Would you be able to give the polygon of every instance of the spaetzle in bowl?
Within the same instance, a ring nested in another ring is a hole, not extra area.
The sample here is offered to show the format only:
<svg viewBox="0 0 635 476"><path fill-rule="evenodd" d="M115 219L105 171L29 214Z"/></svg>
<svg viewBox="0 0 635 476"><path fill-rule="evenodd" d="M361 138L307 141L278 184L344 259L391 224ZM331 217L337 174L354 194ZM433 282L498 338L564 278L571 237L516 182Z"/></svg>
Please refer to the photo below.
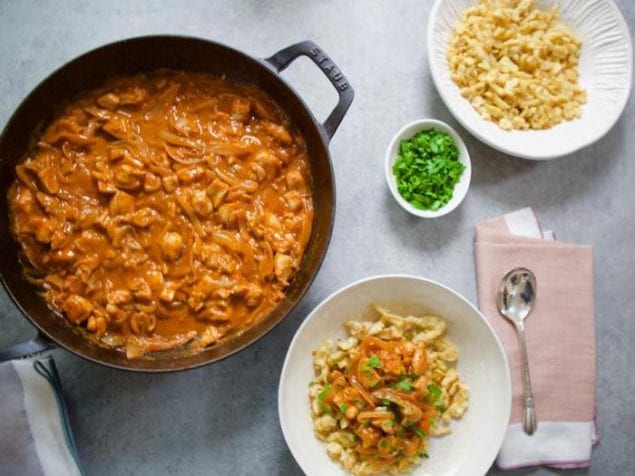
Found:
<svg viewBox="0 0 635 476"><path fill-rule="evenodd" d="M291 452L305 473L311 475L379 474L402 472L420 476L446 474L483 475L491 465L498 451L508 422L511 396L507 363L497 338L483 317L467 300L443 285L423 278L401 275L370 277L349 285L332 295L315 308L299 328L289 348L280 379L278 407L282 430ZM364 391L371 401L357 405L356 396L345 393L356 387L339 366L354 368L350 373L362 387L374 383L367 379L378 379L379 385ZM348 451L358 446L372 458L374 453L394 454L395 458L374 458L379 465L362 462L358 452ZM351 419L346 429L343 417L348 412ZM421 362L421 349L425 349L426 363ZM362 435L371 442L364 448ZM439 433L447 433L441 438L430 437ZM355 433L355 441L349 436L345 432Z"/></svg>
<svg viewBox="0 0 635 476"><path fill-rule="evenodd" d="M546 160L568 155L599 140L612 128L622 113L629 97L632 83L632 41L625 21L613 0L435 0L428 19L426 48L431 77L440 97L458 122L483 143L510 155L535 160Z"/></svg>
<svg viewBox="0 0 635 476"><path fill-rule="evenodd" d="M455 367L459 354L458 349L445 338L447 323L440 317L432 315L414 316L399 316L379 306L374 306L378 315L377 321L346 321L345 326L350 337L336 341L327 339L312 353L316 375L310 385L311 410L316 438L325 442L328 455L356 475L367 475L385 471L396 473L408 471L422 459L428 459L428 436L442 436L450 433L450 419L461 417L468 407L469 395L467 387L461 383Z"/></svg>

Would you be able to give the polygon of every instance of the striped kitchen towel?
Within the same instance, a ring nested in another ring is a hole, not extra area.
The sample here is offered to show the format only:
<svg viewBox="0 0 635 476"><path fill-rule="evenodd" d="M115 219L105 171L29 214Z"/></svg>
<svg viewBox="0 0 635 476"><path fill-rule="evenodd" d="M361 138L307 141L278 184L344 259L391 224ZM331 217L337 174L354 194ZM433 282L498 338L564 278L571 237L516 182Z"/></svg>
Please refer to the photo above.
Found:
<svg viewBox="0 0 635 476"><path fill-rule="evenodd" d="M54 360L51 356L40 356L30 359L16 360L0 364L0 475L43 476L79 476L83 475L61 390L59 378Z"/></svg>

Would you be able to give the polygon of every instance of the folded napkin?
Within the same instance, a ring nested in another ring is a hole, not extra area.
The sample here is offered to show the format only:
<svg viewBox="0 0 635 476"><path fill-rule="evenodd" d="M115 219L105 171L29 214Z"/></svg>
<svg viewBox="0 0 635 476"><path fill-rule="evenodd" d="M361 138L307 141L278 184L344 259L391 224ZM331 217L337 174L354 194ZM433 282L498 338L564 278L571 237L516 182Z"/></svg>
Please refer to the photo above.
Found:
<svg viewBox="0 0 635 476"><path fill-rule="evenodd" d="M590 466L592 444L597 442L595 419L595 391L596 377L592 254L591 247L568 244L556 241L554 232L543 231L533 209L528 208L480 223L476 228L475 259L480 309L499 336L509 361L512 384L512 409L510 421L496 464L503 470L540 465L564 469ZM512 324L500 315L497 309L497 290L502 277L514 267L525 267L533 271L537 278L536 305L525 322L530 371L538 429L532 436L525 435L522 426L522 375L516 332Z"/></svg>
<svg viewBox="0 0 635 476"><path fill-rule="evenodd" d="M32 359L16 360L0 364L0 475L43 476L82 476L73 436L69 424L65 404L62 397L58 373L52 357L48 356Z"/></svg>

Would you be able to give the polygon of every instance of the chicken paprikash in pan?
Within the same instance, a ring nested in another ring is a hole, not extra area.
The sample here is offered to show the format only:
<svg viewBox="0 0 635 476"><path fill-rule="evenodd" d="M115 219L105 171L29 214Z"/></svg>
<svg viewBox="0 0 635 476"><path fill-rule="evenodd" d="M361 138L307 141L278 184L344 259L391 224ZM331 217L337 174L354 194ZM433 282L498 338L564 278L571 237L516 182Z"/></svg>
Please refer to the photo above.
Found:
<svg viewBox="0 0 635 476"><path fill-rule="evenodd" d="M129 358L151 356L153 352L181 348L197 352L264 319L280 300L298 268L311 234L313 215L310 174L305 142L268 95L255 88L204 74L166 70L109 80L103 87L81 95L47 126L16 170L17 178L9 190L11 229L22 248L25 277L38 285L48 305L102 345L123 350Z"/></svg>

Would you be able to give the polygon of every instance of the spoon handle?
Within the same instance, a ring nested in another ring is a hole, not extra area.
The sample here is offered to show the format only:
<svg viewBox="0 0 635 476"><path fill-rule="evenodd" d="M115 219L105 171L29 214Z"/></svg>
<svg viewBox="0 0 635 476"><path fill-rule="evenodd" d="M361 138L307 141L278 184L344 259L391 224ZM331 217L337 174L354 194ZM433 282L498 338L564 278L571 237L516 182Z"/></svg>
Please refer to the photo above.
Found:
<svg viewBox="0 0 635 476"><path fill-rule="evenodd" d="M516 326L519 346L522 364L523 386L523 401L524 405L523 418L523 429L528 435L532 435L535 431L537 427L534 402L530 376L527 349L525 335L525 329L523 323L518 323Z"/></svg>

